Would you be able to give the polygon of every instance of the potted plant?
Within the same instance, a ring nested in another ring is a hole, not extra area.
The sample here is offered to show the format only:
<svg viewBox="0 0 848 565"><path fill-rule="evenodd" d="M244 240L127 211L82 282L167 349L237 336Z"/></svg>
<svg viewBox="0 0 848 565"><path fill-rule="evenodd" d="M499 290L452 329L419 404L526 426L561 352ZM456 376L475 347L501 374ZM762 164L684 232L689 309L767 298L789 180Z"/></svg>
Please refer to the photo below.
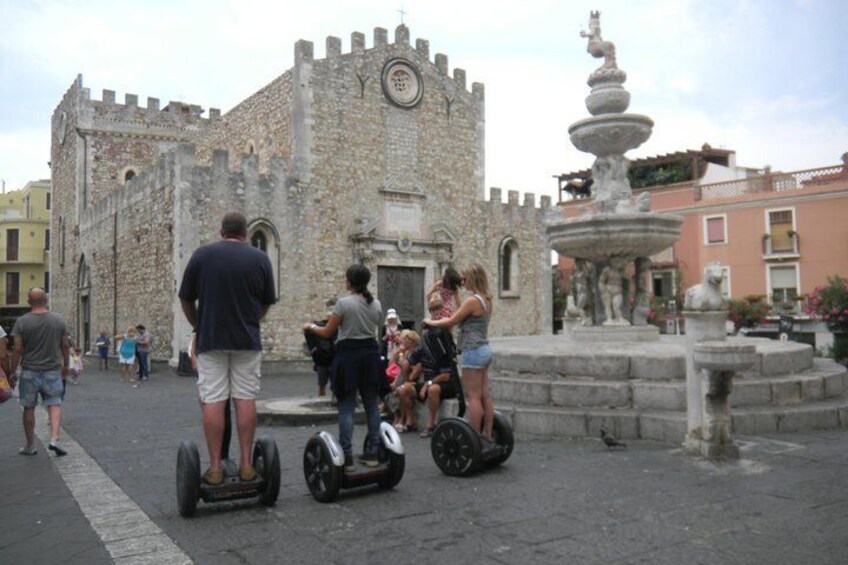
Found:
<svg viewBox="0 0 848 565"><path fill-rule="evenodd" d="M817 320L823 321L834 335L834 357L840 361L848 358L848 280L838 275L827 278L828 284L815 287L814 291L807 296L808 313Z"/></svg>

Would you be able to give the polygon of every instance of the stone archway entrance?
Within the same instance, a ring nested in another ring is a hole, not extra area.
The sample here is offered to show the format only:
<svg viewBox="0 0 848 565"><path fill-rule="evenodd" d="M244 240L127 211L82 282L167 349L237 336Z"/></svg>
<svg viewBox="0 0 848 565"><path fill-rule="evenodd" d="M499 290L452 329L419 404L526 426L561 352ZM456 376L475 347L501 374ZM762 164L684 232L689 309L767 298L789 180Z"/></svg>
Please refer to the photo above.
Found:
<svg viewBox="0 0 848 565"><path fill-rule="evenodd" d="M421 321L424 317L425 268L409 267L396 267L378 266L377 270L378 282L378 297L385 312L390 308L396 309L401 322L405 327L418 329Z"/></svg>

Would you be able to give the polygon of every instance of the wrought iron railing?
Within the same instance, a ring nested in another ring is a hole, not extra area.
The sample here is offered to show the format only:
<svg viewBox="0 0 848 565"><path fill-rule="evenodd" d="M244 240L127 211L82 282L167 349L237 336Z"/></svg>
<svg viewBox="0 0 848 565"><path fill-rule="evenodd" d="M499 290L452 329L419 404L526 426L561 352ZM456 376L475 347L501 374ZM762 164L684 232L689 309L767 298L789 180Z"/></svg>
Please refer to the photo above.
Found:
<svg viewBox="0 0 848 565"><path fill-rule="evenodd" d="M0 262L9 263L41 263L45 261L45 249L42 247L0 247Z"/></svg>
<svg viewBox="0 0 848 565"><path fill-rule="evenodd" d="M791 230L791 232L780 234L765 234L763 237L763 254L767 256L796 255L800 254L800 239L797 232Z"/></svg>

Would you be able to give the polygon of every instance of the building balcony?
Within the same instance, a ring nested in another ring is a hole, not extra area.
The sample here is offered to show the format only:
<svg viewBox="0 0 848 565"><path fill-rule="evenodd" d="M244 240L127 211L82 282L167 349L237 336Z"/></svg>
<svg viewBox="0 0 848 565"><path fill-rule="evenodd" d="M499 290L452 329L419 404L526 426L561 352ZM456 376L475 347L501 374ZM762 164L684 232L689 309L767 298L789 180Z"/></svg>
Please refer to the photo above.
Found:
<svg viewBox="0 0 848 565"><path fill-rule="evenodd" d="M49 250L46 250L42 247L19 247L17 248L0 248L0 263L9 264L45 264L49 256Z"/></svg>
<svg viewBox="0 0 848 565"><path fill-rule="evenodd" d="M848 182L848 164L842 165L790 172L772 172L767 169L763 175L755 176L734 180L695 186L695 200L707 200L737 197L750 194L794 191Z"/></svg>
<svg viewBox="0 0 848 565"><path fill-rule="evenodd" d="M764 234L762 239L763 253L763 259L767 261L780 261L792 259L796 259L800 257L800 239L798 233L793 230L785 234Z"/></svg>

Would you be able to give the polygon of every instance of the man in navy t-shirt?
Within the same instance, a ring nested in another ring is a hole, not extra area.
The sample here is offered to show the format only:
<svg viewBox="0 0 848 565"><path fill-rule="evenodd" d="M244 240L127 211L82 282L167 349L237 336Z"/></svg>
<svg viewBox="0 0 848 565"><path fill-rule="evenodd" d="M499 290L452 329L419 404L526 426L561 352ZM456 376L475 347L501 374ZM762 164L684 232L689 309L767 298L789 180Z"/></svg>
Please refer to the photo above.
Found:
<svg viewBox="0 0 848 565"><path fill-rule="evenodd" d="M222 220L220 241L200 247L194 252L185 270L179 293L184 314L195 330L199 393L202 406L203 426L210 458L210 467L202 476L208 484L220 484L224 478L221 466L221 456L227 398L234 398L240 448L239 477L247 482L257 477L251 461L251 450L256 428L256 399L260 386L261 344L259 323L276 299L271 263L267 254L247 244L247 225L245 216L238 212L229 212Z"/></svg>

